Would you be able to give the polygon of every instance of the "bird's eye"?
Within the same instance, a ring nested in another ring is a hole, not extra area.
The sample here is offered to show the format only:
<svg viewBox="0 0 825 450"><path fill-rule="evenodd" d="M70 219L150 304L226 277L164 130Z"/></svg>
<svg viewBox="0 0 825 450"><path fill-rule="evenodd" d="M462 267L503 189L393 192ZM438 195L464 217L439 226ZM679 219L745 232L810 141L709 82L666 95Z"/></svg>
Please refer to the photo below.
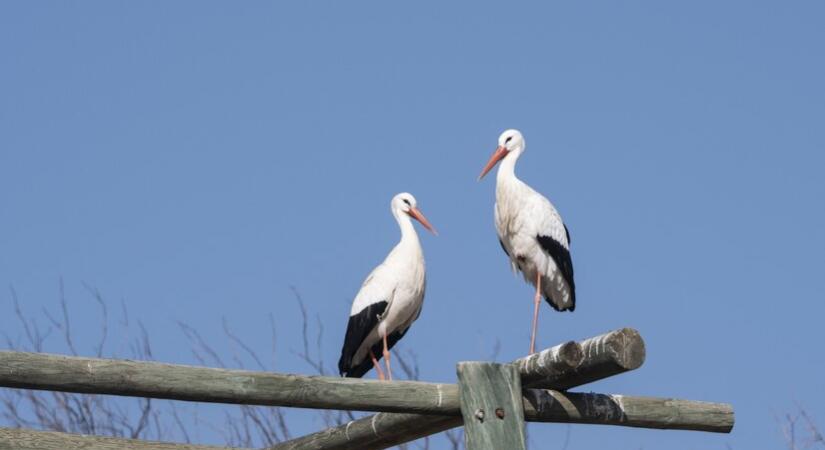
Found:
<svg viewBox="0 0 825 450"><path fill-rule="evenodd" d="M510 142L513 138L511 135L510 137L509 137L505 140L505 144Z"/></svg>
<svg viewBox="0 0 825 450"><path fill-rule="evenodd" d="M403 202L409 206L411 205L409 200L407 199L403 199Z"/></svg>

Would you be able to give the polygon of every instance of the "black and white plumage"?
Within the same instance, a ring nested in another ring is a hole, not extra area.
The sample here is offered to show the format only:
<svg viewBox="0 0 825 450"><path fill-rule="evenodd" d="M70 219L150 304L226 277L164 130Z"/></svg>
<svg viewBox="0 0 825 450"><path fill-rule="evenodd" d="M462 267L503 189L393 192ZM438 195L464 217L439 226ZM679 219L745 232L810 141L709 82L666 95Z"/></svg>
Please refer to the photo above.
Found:
<svg viewBox="0 0 825 450"><path fill-rule="evenodd" d="M527 147L523 137L518 130L507 130L500 135L498 147L481 173L479 180L501 161L497 174L496 189L495 224L500 244L510 260L512 269L522 273L526 281L536 287L534 313L530 352L534 353L538 306L542 296L556 311L574 311L576 298L572 259L570 253L570 235L559 214L550 201L515 176L515 163Z"/></svg>
<svg viewBox="0 0 825 450"><path fill-rule="evenodd" d="M417 207L416 199L410 193L400 193L392 199L391 210L399 225L401 232L401 239L382 263L369 274L353 302L338 367L341 375L347 377L361 377L374 366L380 379L385 378L377 359L384 357L388 377L392 379L389 351L406 332L421 312L425 290L425 263L419 239L411 220L416 219L426 228L435 234L435 230Z"/></svg>

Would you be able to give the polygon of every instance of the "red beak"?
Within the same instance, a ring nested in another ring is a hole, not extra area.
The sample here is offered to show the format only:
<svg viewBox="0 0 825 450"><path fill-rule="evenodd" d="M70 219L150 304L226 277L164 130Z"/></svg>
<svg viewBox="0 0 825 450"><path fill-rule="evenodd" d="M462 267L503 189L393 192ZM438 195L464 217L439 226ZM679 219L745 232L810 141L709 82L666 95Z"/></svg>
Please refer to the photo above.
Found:
<svg viewBox="0 0 825 450"><path fill-rule="evenodd" d="M499 146L495 151L491 157L482 171L478 178L479 181L502 159L508 154L508 150L503 146Z"/></svg>
<svg viewBox="0 0 825 450"><path fill-rule="evenodd" d="M417 220L428 230L437 236L438 234L432 226L424 215L415 207L411 207L407 213L409 215L413 218Z"/></svg>

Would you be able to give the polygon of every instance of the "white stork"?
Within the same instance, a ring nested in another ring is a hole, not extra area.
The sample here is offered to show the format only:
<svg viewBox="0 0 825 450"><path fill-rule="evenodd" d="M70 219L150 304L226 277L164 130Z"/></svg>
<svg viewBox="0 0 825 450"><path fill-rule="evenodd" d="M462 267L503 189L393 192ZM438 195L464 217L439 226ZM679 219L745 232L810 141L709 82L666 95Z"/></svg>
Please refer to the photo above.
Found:
<svg viewBox="0 0 825 450"><path fill-rule="evenodd" d="M392 379L389 350L400 340L420 314L425 292L425 263L421 246L411 218L418 220L426 229L438 235L423 214L417 208L417 201L410 193L399 193L391 200L391 210L401 230L401 239L382 263L369 274L353 302L340 359L338 364L340 375L347 377L361 377L374 366L380 380L384 380L385 376L376 358L376 353L384 356L388 379Z"/></svg>
<svg viewBox="0 0 825 450"><path fill-rule="evenodd" d="M526 146L523 136L518 130L511 129L503 132L499 137L498 146L479 176L479 181L500 161L496 183L495 224L501 247L510 259L512 270L522 272L525 280L536 288L530 345L530 354L534 353L539 306L542 295L551 306L558 311L573 311L575 307L575 287L570 249L570 235L559 214L550 201L517 178L514 171L516 162L525 150Z"/></svg>

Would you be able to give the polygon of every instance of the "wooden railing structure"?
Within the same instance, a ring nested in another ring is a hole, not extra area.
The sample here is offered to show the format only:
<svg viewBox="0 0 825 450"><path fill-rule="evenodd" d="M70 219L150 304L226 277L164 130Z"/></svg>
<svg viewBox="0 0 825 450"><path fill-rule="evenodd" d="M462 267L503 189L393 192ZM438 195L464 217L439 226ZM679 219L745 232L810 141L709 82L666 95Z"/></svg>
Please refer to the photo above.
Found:
<svg viewBox="0 0 825 450"><path fill-rule="evenodd" d="M506 364L464 362L457 365L459 384L443 384L412 381L381 381L232 370L137 361L73 357L36 353L0 351L0 387L232 404L369 411L378 413L335 427L275 445L269 450L324 449L383 449L463 425L467 450L494 449L525 449L524 421L613 425L646 428L691 430L730 433L734 423L733 409L729 404L660 398L569 392L566 390L638 368L645 361L645 344L636 330L625 328L579 342L571 341ZM0 427L0 448L56 450L70 448L204 450L218 447L171 443Z"/></svg>

